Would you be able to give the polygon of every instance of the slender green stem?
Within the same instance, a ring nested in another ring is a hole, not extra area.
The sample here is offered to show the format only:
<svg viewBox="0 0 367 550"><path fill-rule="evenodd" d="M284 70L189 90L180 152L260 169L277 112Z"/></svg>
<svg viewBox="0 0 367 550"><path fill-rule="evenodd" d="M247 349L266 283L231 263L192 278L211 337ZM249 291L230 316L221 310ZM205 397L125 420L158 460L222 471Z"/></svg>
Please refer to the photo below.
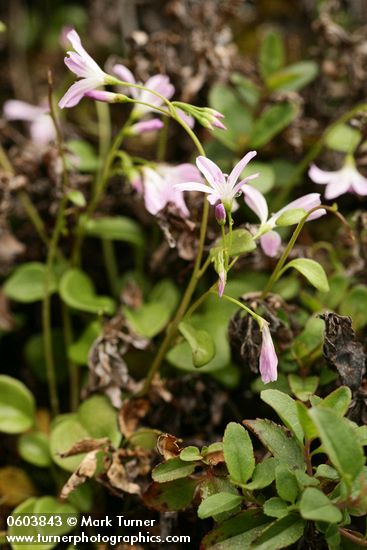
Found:
<svg viewBox="0 0 367 550"><path fill-rule="evenodd" d="M79 403L79 370L77 365L72 361L68 357L69 383L69 395L70 407L72 411L76 411ZM61 307L64 341L66 350L68 351L73 341L73 334L72 321L69 308L63 301Z"/></svg>
<svg viewBox="0 0 367 550"><path fill-rule="evenodd" d="M249 308L244 304L238 300L229 296L223 293L222 298L236 305L244 310L250 315L254 318L261 328L264 322L264 319ZM214 293L213 289L209 292Z"/></svg>
<svg viewBox="0 0 367 550"><path fill-rule="evenodd" d="M12 165L4 149L0 143L0 164L6 172L7 172L11 175L14 175L14 170Z"/></svg>
<svg viewBox="0 0 367 550"><path fill-rule="evenodd" d="M300 177L307 169L309 165L320 153L328 137L335 127L348 121L356 115L361 112L367 111L367 103L361 103L354 107L346 113L341 116L334 122L328 126L320 138L309 150L305 156L295 169L287 183L279 191L274 204L274 209L276 210L286 202L294 186Z"/></svg>
<svg viewBox="0 0 367 550"><path fill-rule="evenodd" d="M118 282L118 270L115 253L113 241L106 239L102 239L102 244L104 260L108 279L111 292L113 296L117 298L119 293Z"/></svg>
<svg viewBox="0 0 367 550"><path fill-rule="evenodd" d="M156 356L147 374L143 388L141 392L143 395L147 392L154 376L158 371L171 344L171 342L177 331L178 326L186 312L189 306L191 299L201 275L201 269L200 269L204 248L208 220L209 208L209 202L204 199L199 241L197 253L193 271L191 277L180 304L172 321L168 327L164 338ZM192 139L201 155L205 156L205 152L200 142L194 133L181 118L174 113L172 117L182 126Z"/></svg>
<svg viewBox="0 0 367 550"><path fill-rule="evenodd" d="M39 236L46 246L49 246L49 241L42 218L40 217L38 212L36 208L28 195L25 191L21 190L18 193L19 199L25 211L32 223Z"/></svg>
<svg viewBox="0 0 367 550"><path fill-rule="evenodd" d="M103 165L103 168L98 175L94 188L94 192L86 211L84 219L88 220L93 214L103 194L109 178L110 170L116 154L125 136L127 130L131 123L132 119L130 114L130 116L115 138ZM80 262L80 253L85 234L85 223L79 223L76 232L75 240L72 255L72 264L77 266Z"/></svg>
<svg viewBox="0 0 367 550"><path fill-rule="evenodd" d="M53 274L53 264L58 248L58 242L64 227L65 213L66 207L68 200L66 194L68 183L68 174L64 152L64 144L56 113L52 91L52 76L49 71L49 98L50 114L54 124L59 155L62 161L63 169L63 196L59 208L51 238L49 245L46 264L46 269L44 281L44 295L42 307L43 341L50 401L53 414L56 415L59 410L59 406L53 349L52 334L51 307L51 296L50 291Z"/></svg>
<svg viewBox="0 0 367 550"><path fill-rule="evenodd" d="M296 228L293 234L277 264L262 293L262 298L265 298L281 275L282 270L284 265L296 242L301 231L309 216L314 212L318 210L323 209L334 214L345 224L349 227L349 226L345 219L341 214L336 211L334 207L330 207L326 205L320 205L308 211L305 216L301 219Z"/></svg>

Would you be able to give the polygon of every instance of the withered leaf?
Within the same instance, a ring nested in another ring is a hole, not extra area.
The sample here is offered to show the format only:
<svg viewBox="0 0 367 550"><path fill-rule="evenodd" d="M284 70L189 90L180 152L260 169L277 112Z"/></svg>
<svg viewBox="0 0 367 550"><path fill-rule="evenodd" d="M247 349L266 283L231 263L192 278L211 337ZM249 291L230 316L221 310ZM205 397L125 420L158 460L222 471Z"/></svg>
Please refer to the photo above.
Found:
<svg viewBox="0 0 367 550"><path fill-rule="evenodd" d="M63 487L60 494L60 499L67 499L70 493L76 489L79 486L84 483L87 479L92 478L95 473L97 465L97 454L100 449L96 449L87 453L78 468L70 477L66 483Z"/></svg>
<svg viewBox="0 0 367 550"><path fill-rule="evenodd" d="M111 444L108 438L102 438L98 439L90 438L86 438L79 441L74 444L67 452L59 453L62 458L73 456L78 454L87 453L105 448L106 447L110 447Z"/></svg>
<svg viewBox="0 0 367 550"><path fill-rule="evenodd" d="M166 433L159 436L157 442L157 449L160 454L163 455L164 459L166 460L177 457L180 453L182 449L179 444L183 441L170 434Z"/></svg>
<svg viewBox="0 0 367 550"><path fill-rule="evenodd" d="M140 419L144 417L147 413L150 407L149 401L144 398L138 398L134 399L125 400L119 412L119 424L121 432L128 439L135 431L138 425Z"/></svg>
<svg viewBox="0 0 367 550"><path fill-rule="evenodd" d="M352 326L352 318L345 316L341 316L335 313L330 312L319 316L325 321L324 344L323 350L325 359L330 367L337 369L343 384L349 386L353 391L360 387L365 370L366 356L362 345L357 339Z"/></svg>
<svg viewBox="0 0 367 550"><path fill-rule="evenodd" d="M118 489L124 492L131 494L140 494L141 492L140 486L136 483L132 482L129 478L127 470L121 460L118 452L113 453L112 460L111 464L107 471L107 477L109 481L113 488Z"/></svg>
<svg viewBox="0 0 367 550"><path fill-rule="evenodd" d="M118 408L122 407L121 391L136 392L138 389L138 384L130 375L129 371L123 356L132 346L136 349L145 349L149 343L148 339L140 337L133 333L126 322L125 318L121 315L118 315L113 318L104 326L102 335L96 339L90 351L88 360L89 374L89 379L86 393L91 393L97 391L103 391L110 400L114 407Z"/></svg>

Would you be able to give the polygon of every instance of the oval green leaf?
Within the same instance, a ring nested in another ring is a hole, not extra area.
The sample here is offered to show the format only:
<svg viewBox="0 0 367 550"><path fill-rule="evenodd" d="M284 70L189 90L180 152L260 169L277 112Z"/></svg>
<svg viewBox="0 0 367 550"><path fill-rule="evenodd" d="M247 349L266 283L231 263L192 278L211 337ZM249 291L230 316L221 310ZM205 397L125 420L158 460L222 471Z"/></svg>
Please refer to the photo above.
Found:
<svg viewBox="0 0 367 550"><path fill-rule="evenodd" d="M33 395L23 383L16 379L6 375L0 375L0 431L11 434L15 434L24 432L31 428L34 423L35 407L35 401Z"/></svg>
<svg viewBox="0 0 367 550"><path fill-rule="evenodd" d="M45 276L47 268L44 264L37 262L31 262L22 265L17 268L7 280L4 285L3 290L5 295L12 300L24 303L30 303L42 300L45 294ZM57 285L54 277L52 275L48 288L50 294L56 291Z"/></svg>
<svg viewBox="0 0 367 550"><path fill-rule="evenodd" d="M325 272L322 266L317 262L313 260L305 258L299 258L291 261L283 268L282 272L292 267L297 270L317 289L323 292L327 292L329 288L327 277Z"/></svg>
<svg viewBox="0 0 367 550"><path fill-rule="evenodd" d="M60 285L60 294L64 302L70 307L85 312L97 314L103 314L103 313L111 315L115 312L116 306L115 302L112 298L105 296L100 296L96 295L93 283L89 277L79 269L73 268L66 271L61 280Z"/></svg>

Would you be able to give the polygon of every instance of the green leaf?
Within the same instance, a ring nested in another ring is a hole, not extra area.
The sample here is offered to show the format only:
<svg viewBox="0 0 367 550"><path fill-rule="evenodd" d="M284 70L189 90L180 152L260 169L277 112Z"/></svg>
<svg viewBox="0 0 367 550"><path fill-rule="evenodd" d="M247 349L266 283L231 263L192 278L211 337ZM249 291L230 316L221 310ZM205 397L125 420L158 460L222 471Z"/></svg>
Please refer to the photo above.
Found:
<svg viewBox="0 0 367 550"><path fill-rule="evenodd" d="M45 294L45 277L47 270L46 266L44 264L37 262L29 262L18 267L6 281L3 287L3 291L7 298L24 303L30 303L42 300ZM48 286L48 290L50 294L56 291L57 285L54 276L52 276Z"/></svg>
<svg viewBox="0 0 367 550"><path fill-rule="evenodd" d="M229 250L229 255L235 256L249 252L253 251L256 247L255 241L252 236L247 230L243 229L237 229L232 232L232 244ZM223 239L221 238L216 241L214 246L210 250L210 254L213 260L218 253L223 251L224 246ZM228 243L229 235L228 237L228 233L226 237Z"/></svg>
<svg viewBox="0 0 367 550"><path fill-rule="evenodd" d="M266 448L272 453L274 457L288 464L289 468L292 470L305 468L303 453L301 448L296 440L291 435L291 438L284 428L268 420L257 419L255 420L248 420L244 421L245 426L255 433Z"/></svg>
<svg viewBox="0 0 367 550"><path fill-rule="evenodd" d="M348 410L352 400L352 393L349 387L345 386L341 386L335 390L325 397L318 405L320 407L327 407L331 409L335 412L342 417L345 415Z"/></svg>
<svg viewBox="0 0 367 550"><path fill-rule="evenodd" d="M139 309L134 310L126 307L123 310L127 320L134 332L147 338L152 338L161 332L169 321L171 313L164 303L158 302L151 302L142 305Z"/></svg>
<svg viewBox="0 0 367 550"><path fill-rule="evenodd" d="M262 489L270 485L274 481L275 477L275 471L278 464L278 460L273 457L270 457L261 462L257 464L254 470L251 482L246 484L245 488L251 491Z"/></svg>
<svg viewBox="0 0 367 550"><path fill-rule="evenodd" d="M195 468L195 464L190 463L182 461L178 458L173 458L168 460L164 463L160 464L153 469L152 473L152 477L154 481L161 483L167 482L182 478L186 478L194 472Z"/></svg>
<svg viewBox="0 0 367 550"><path fill-rule="evenodd" d="M73 156L67 154L67 161L68 167L76 169L80 172L95 172L98 168L99 160L97 155L93 147L88 142L78 139L73 140L66 141L66 146L68 150Z"/></svg>
<svg viewBox="0 0 367 550"><path fill-rule="evenodd" d="M85 454L81 454L65 458L61 458L60 454L67 451L77 442L83 439L90 438L90 434L88 432L79 421L76 414L71 414L57 422L53 428L50 435L50 449L53 461L63 469L72 472L77 469Z"/></svg>
<svg viewBox="0 0 367 550"><path fill-rule="evenodd" d="M226 512L230 512L234 510L241 504L242 500L241 496L230 493L225 492L221 492L210 496L203 500L198 508L198 515L200 519L204 519L213 516Z"/></svg>
<svg viewBox="0 0 367 550"><path fill-rule="evenodd" d="M269 90L298 91L315 79L318 74L318 63L311 61L301 61L288 66L269 76L266 80L266 84Z"/></svg>
<svg viewBox="0 0 367 550"><path fill-rule="evenodd" d="M239 423L232 422L227 425L224 435L223 442L224 457L228 470L229 474L233 483L241 485L245 484L251 476L255 467L255 461L251 439L248 433Z"/></svg>
<svg viewBox="0 0 367 550"><path fill-rule="evenodd" d="M293 394L302 401L307 402L312 394L316 392L319 382L319 376L308 376L303 378L299 376L291 373L288 377L289 384Z"/></svg>
<svg viewBox="0 0 367 550"><path fill-rule="evenodd" d="M185 462L197 461L202 459L202 456L198 448L194 446L188 446L183 449L180 453L180 459Z"/></svg>
<svg viewBox="0 0 367 550"><path fill-rule="evenodd" d="M252 126L252 116L251 111L240 98L234 89L228 86L221 84L216 84L210 89L209 96L209 103L210 107L215 109L222 113L225 117L227 131L219 130L214 130L215 137L225 145L232 150L236 150L240 148L245 147L248 141Z"/></svg>
<svg viewBox="0 0 367 550"><path fill-rule="evenodd" d="M288 395L278 390L269 389L261 392L261 399L275 410L279 417L288 428L289 430L293 432L299 442L302 444L304 436L302 428L299 422L297 409L295 401Z"/></svg>
<svg viewBox="0 0 367 550"><path fill-rule="evenodd" d="M74 507L67 503L60 503L55 497L49 496L44 496L40 498L30 498L24 501L12 511L12 516L18 517L25 514L31 515L41 514L60 515L66 517L67 514L77 515L77 511ZM61 526L51 525L42 526L24 525L18 526L14 524L8 528L8 534L11 536L33 536L36 540L39 534L43 536L58 535L60 536L73 530L73 527L69 526L65 520ZM22 550L26 548L28 550L39 550L40 545L36 544L12 543L12 550ZM54 542L52 543L42 543L43 550L50 550L58 544Z"/></svg>
<svg viewBox="0 0 367 550"><path fill-rule="evenodd" d="M329 284L330 290L326 293L319 293L319 298L327 307L331 309L335 309L340 303L343 299L345 295L349 285L349 280L347 276L343 274L339 273L335 273L329 277Z"/></svg>
<svg viewBox="0 0 367 550"><path fill-rule="evenodd" d="M0 375L0 431L5 433L16 434L24 432L31 428L34 423L35 417L35 401L33 395L23 383L16 379L6 375Z"/></svg>
<svg viewBox="0 0 367 550"><path fill-rule="evenodd" d="M293 544L299 540L303 534L304 529L306 524L305 521L295 514L291 514L274 522L262 532L262 533L251 546L251 550L279 550L287 547Z"/></svg>
<svg viewBox="0 0 367 550"><path fill-rule="evenodd" d="M324 292L328 292L329 288L327 277L323 268L319 263L313 260L305 258L299 258L291 261L286 264L282 271L284 271L292 267L297 270L316 288Z"/></svg>
<svg viewBox="0 0 367 550"><path fill-rule="evenodd" d="M176 285L169 279L162 279L155 285L149 294L149 303L155 303L159 302L165 306L170 315L175 311L177 306L180 299L180 293Z"/></svg>
<svg viewBox="0 0 367 550"><path fill-rule="evenodd" d="M69 346L68 351L68 356L71 361L79 365L87 365L88 361L88 356L92 345L102 331L102 326L101 322L97 320L90 323L86 326L83 332L79 338Z"/></svg>
<svg viewBox="0 0 367 550"><path fill-rule="evenodd" d="M285 501L280 498L276 497L272 497L264 503L263 508L264 513L268 516L278 518L282 518L288 514L288 505Z"/></svg>
<svg viewBox="0 0 367 550"><path fill-rule="evenodd" d="M65 272L61 279L59 291L64 302L70 307L85 312L99 314L105 313L111 315L115 312L116 306L114 300L109 297L96 295L93 283L89 277L79 269L71 268Z"/></svg>
<svg viewBox="0 0 367 550"><path fill-rule="evenodd" d="M148 489L144 494L142 498L145 505L155 510L162 512L169 512L183 510L190 504L193 498L197 484L197 480L187 479L179 479L164 483L152 483Z"/></svg>
<svg viewBox="0 0 367 550"><path fill-rule="evenodd" d="M257 149L262 147L266 144L290 124L298 114L298 109L295 104L289 102L285 102L267 108L254 123L250 141L250 146Z"/></svg>
<svg viewBox="0 0 367 550"><path fill-rule="evenodd" d="M322 521L330 523L339 523L342 519L342 513L321 490L313 487L310 487L305 489L300 500L300 504L299 505L301 514L304 519L318 521Z"/></svg>
<svg viewBox="0 0 367 550"><path fill-rule="evenodd" d="M281 35L277 32L271 31L264 37L259 54L259 70L261 75L265 80L275 72L283 67L285 59L285 54L283 41Z"/></svg>
<svg viewBox="0 0 367 550"><path fill-rule="evenodd" d="M117 418L117 413L110 403L109 399L103 395L94 395L87 399L79 406L78 413L78 418L81 423L87 430L90 435L94 438L100 438L107 437L116 448L121 440L121 434L118 427Z"/></svg>
<svg viewBox="0 0 367 550"><path fill-rule="evenodd" d="M42 333L34 333L26 342L24 349L24 353L27 363L40 381L47 384L47 367L44 352L44 342ZM51 330L52 346L54 354L56 377L57 384L64 382L68 375L67 357L65 353L65 343L63 331L58 328Z"/></svg>
<svg viewBox="0 0 367 550"><path fill-rule="evenodd" d="M287 210L276 219L276 225L279 226L288 226L296 224L298 224L304 216L305 216L306 212L303 208L294 208Z"/></svg>
<svg viewBox="0 0 367 550"><path fill-rule="evenodd" d="M84 227L88 235L103 239L123 241L139 247L143 247L145 243L145 239L144 234L139 224L130 218L119 216L113 217L104 217L92 219L85 221Z"/></svg>
<svg viewBox="0 0 367 550"><path fill-rule="evenodd" d="M295 476L289 469L285 464L279 464L276 469L275 476L277 493L283 500L291 503L295 502L299 492L299 488L297 480Z"/></svg>
<svg viewBox="0 0 367 550"><path fill-rule="evenodd" d="M340 314L351 317L353 322L353 326L355 330L359 330L367 325L367 289L365 285L356 285L349 291L342 302L340 306Z"/></svg>
<svg viewBox="0 0 367 550"><path fill-rule="evenodd" d="M340 477L337 471L332 467L326 464L320 464L317 468L315 474L316 477L318 477L331 480L332 481L339 481Z"/></svg>
<svg viewBox="0 0 367 550"><path fill-rule="evenodd" d="M215 355L216 350L214 342L211 336L207 331L196 329L187 322L182 321L179 325L179 330L191 347L194 366L199 368L205 365L211 361Z"/></svg>
<svg viewBox="0 0 367 550"><path fill-rule="evenodd" d="M325 143L329 148L339 152L346 153L353 153L357 147L361 140L362 136L361 132L356 128L354 128L346 124L338 124L328 131L326 136Z"/></svg>
<svg viewBox="0 0 367 550"><path fill-rule="evenodd" d="M156 448L158 436L162 434L159 430L148 428L140 428L133 433L129 438L129 444L134 447L139 447L145 450L155 450Z"/></svg>
<svg viewBox="0 0 367 550"><path fill-rule="evenodd" d="M308 413L307 407L301 402L297 402L296 405L297 406L298 418L304 432L306 439L311 440L317 437L318 433L316 428Z"/></svg>
<svg viewBox="0 0 367 550"><path fill-rule="evenodd" d="M266 194L268 192L274 187L275 181L275 174L274 170L271 165L263 162L253 161L247 165L242 172L240 177L243 179L255 173L259 173L259 177L251 181L251 186L259 190L262 194Z"/></svg>
<svg viewBox="0 0 367 550"><path fill-rule="evenodd" d="M270 521L256 509L249 509L238 514L223 522L217 527L206 535L203 540L200 547L203 550L244 550L250 547L251 542L263 531L264 527Z"/></svg>
<svg viewBox="0 0 367 550"><path fill-rule="evenodd" d="M118 428L117 417L117 413L105 396L99 395L94 395L83 402L78 409L77 413L62 415L56 418L52 427L50 438L50 448L52 457L55 463L62 468L68 471L75 471L86 454L81 454L65 458L61 458L60 453L66 452L77 442L83 439L90 438L108 438L111 442L113 446L118 447L121 441L121 434Z"/></svg>
<svg viewBox="0 0 367 550"><path fill-rule="evenodd" d="M227 333L228 317L223 314L219 308L215 311L211 311L206 314L194 315L190 318L190 324L199 330L204 330L209 333L212 337L216 347L216 353L214 358L206 365L200 368L200 373L207 372L212 372L221 370L230 364L230 348ZM169 362L177 368L187 371L198 372L193 363L192 356L192 350L186 341L178 344L169 351L166 357Z"/></svg>
<svg viewBox="0 0 367 550"><path fill-rule="evenodd" d="M67 193L67 196L70 202L79 207L85 207L86 205L86 200L84 196L80 191L76 190L72 190Z"/></svg>
<svg viewBox="0 0 367 550"><path fill-rule="evenodd" d="M33 433L25 434L21 435L18 441L18 452L23 459L31 464L41 468L51 466L52 462L49 446L48 438L43 432L35 432Z"/></svg>
<svg viewBox="0 0 367 550"><path fill-rule="evenodd" d="M236 86L237 91L243 100L247 103L249 107L254 108L258 104L261 94L259 87L255 84L250 79L245 77L241 74L235 72L230 75L230 79L232 83Z"/></svg>
<svg viewBox="0 0 367 550"><path fill-rule="evenodd" d="M354 430L346 420L340 417L338 413L328 408L322 408L318 406L309 410L309 414L312 420L315 424L324 450L327 454L332 464L338 471L341 477L349 484L359 475L364 465L365 460L362 447Z"/></svg>

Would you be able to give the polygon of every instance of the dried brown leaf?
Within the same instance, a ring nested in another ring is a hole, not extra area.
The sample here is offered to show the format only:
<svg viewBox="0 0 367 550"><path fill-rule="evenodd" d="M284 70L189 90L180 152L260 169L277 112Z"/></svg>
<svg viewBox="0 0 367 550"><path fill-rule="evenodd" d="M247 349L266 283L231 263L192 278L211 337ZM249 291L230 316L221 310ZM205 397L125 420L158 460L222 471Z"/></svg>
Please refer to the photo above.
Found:
<svg viewBox="0 0 367 550"><path fill-rule="evenodd" d="M108 438L102 438L98 439L90 438L86 438L79 441L74 444L67 452L59 453L62 458L73 456L78 454L87 453L97 450L101 450L102 449L110 446L110 442Z"/></svg>
<svg viewBox="0 0 367 550"><path fill-rule="evenodd" d="M87 453L78 468L70 477L66 483L63 487L60 494L60 499L67 499L70 493L75 490L78 486L82 485L87 479L92 478L95 473L97 465L97 454L100 449L96 449Z"/></svg>
<svg viewBox="0 0 367 550"><path fill-rule="evenodd" d="M145 417L150 407L149 401L145 398L137 398L124 401L119 413L119 426L122 434L128 439L135 431L139 423L140 419Z"/></svg>
<svg viewBox="0 0 367 550"><path fill-rule="evenodd" d="M182 449L179 444L183 441L170 434L166 433L159 436L157 442L157 449L160 454L163 455L164 459L166 460L177 457L180 453Z"/></svg>

